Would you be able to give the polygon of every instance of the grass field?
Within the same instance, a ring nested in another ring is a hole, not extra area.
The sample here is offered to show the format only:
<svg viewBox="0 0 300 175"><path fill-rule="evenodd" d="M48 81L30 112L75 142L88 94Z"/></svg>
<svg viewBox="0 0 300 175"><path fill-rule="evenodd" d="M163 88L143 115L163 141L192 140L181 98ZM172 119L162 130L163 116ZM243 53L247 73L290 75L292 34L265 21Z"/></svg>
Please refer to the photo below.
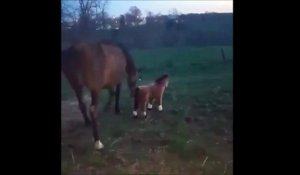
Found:
<svg viewBox="0 0 300 175"><path fill-rule="evenodd" d="M133 120L131 114L133 101L129 97L127 85L123 84L120 103L122 113L119 117L112 112L99 114L99 131L101 139L105 146L105 150L98 152L93 150L93 146L91 128L85 128L75 100L74 95L64 77L62 76L62 151L61 163L63 174L194 174L206 174L211 175L232 174L233 155L232 157L232 112L233 108L232 97L232 64L232 47L223 47L226 57L224 62L222 58L219 45L213 47L145 50L131 52L135 60L136 65L141 69L141 76L142 80L139 84L149 83L163 73L168 72L170 76L169 88L165 92L163 106L164 112L150 111L147 120L141 119ZM103 91L100 98L102 107L107 99L107 92Z"/></svg>

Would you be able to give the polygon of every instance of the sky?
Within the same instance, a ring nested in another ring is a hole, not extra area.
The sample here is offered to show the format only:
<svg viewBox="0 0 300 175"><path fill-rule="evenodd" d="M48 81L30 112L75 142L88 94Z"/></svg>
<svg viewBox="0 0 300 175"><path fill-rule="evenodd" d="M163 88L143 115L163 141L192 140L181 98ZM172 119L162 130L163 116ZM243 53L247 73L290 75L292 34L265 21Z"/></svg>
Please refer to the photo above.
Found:
<svg viewBox="0 0 300 175"><path fill-rule="evenodd" d="M159 14L168 14L171 9L176 8L180 14L194 13L217 12L233 12L233 0L222 0L224 1L216 0L176 0L178 1L170 0L109 0L107 7L107 11L110 16L117 17L128 12L131 6L137 6L141 11L144 17L147 13L149 10L155 14L161 13ZM78 4L78 2L70 0L71 3Z"/></svg>
<svg viewBox="0 0 300 175"><path fill-rule="evenodd" d="M162 14L168 14L171 9L176 8L179 13L183 14L190 13L194 13L217 12L233 12L233 0L225 0L221 1L217 0L195 0L191 1L185 0L178 1L168 0L162 0L164 1L158 0L111 0L108 5L107 12L111 15L115 16L119 16L120 14L124 14L128 11L131 6L137 6L141 11L144 17L149 10L155 14L161 13Z"/></svg>

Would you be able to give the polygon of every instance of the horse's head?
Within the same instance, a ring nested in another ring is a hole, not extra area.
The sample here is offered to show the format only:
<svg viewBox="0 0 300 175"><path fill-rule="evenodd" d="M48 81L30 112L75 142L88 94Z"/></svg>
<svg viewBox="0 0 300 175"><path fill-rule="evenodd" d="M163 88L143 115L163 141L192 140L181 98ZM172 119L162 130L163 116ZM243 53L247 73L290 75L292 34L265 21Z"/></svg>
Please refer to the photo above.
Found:
<svg viewBox="0 0 300 175"><path fill-rule="evenodd" d="M138 71L136 67L132 58L127 49L125 49L121 44L120 46L124 53L126 59L126 63L127 81L128 87L130 91L130 96L133 97L134 97L134 92L137 85L138 75Z"/></svg>

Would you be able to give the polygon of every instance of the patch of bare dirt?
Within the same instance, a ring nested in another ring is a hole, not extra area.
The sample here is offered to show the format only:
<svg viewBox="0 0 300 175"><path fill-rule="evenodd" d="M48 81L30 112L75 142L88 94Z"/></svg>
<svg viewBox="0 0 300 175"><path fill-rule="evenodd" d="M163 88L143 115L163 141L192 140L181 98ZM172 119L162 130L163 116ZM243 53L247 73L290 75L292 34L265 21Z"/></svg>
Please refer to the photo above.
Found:
<svg viewBox="0 0 300 175"><path fill-rule="evenodd" d="M84 124L82 116L78 106L78 102L75 100L70 100L66 101L61 101L61 130L62 138L76 131L77 128L83 127Z"/></svg>

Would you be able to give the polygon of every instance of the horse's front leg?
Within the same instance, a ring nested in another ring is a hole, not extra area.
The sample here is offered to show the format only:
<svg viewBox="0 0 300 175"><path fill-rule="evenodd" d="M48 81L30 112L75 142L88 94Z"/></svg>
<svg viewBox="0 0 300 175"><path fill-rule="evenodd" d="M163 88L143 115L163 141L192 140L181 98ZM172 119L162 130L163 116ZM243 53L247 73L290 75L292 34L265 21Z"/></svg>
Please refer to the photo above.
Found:
<svg viewBox="0 0 300 175"><path fill-rule="evenodd" d="M104 146L100 140L99 136L98 131L97 119L96 118L99 104L99 100L98 93L94 91L92 91L91 94L92 101L91 104L89 111L90 109L90 116L92 120L92 130L95 143L94 147L98 150L102 149Z"/></svg>
<svg viewBox="0 0 300 175"><path fill-rule="evenodd" d="M86 126L90 125L90 119L88 117L87 113L86 106L83 100L83 93L82 88L81 86L77 86L79 87L75 88L75 93L78 101L78 105L84 120Z"/></svg>

